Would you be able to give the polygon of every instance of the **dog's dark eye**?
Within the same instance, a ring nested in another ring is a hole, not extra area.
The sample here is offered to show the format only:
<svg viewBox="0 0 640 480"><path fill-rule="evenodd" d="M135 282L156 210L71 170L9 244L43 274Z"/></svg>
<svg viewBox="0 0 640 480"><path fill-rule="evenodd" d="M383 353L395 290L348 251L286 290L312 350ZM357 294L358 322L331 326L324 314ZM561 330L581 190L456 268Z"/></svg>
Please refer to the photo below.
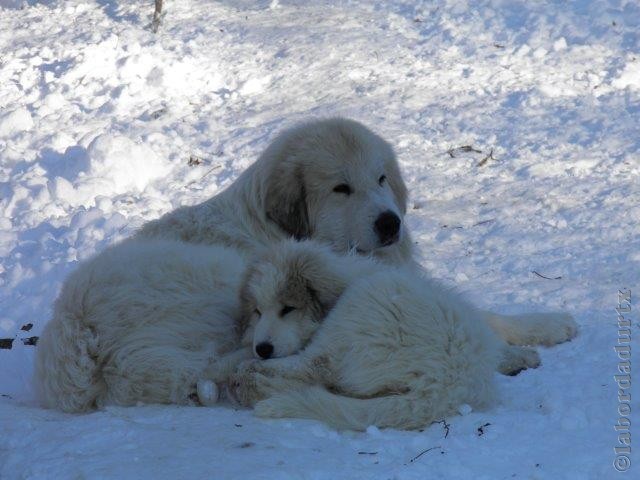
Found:
<svg viewBox="0 0 640 480"><path fill-rule="evenodd" d="M336 186L335 186L333 190L334 192L343 194L347 195L351 195L352 191L351 187L347 184L340 184Z"/></svg>
<svg viewBox="0 0 640 480"><path fill-rule="evenodd" d="M382 175L378 180L379 185L382 186L385 182L387 178L386 175Z"/></svg>
<svg viewBox="0 0 640 480"><path fill-rule="evenodd" d="M280 316L282 317L286 315L292 311L295 310L295 307L291 306L285 305L280 312Z"/></svg>
<svg viewBox="0 0 640 480"><path fill-rule="evenodd" d="M257 315L259 318L261 315L261 314L260 310L256 308L253 313Z"/></svg>

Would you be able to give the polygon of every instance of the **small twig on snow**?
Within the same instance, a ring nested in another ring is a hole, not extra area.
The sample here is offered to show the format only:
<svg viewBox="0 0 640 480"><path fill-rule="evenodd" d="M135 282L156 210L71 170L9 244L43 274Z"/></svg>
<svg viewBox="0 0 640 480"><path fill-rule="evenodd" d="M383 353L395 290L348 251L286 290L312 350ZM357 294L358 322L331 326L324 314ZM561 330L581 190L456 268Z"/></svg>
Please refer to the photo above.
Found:
<svg viewBox="0 0 640 480"><path fill-rule="evenodd" d="M156 34L158 30L161 22L161 17L163 4L163 0L155 0L155 8L153 20L152 25L152 31Z"/></svg>
<svg viewBox="0 0 640 480"><path fill-rule="evenodd" d="M488 161L489 160L496 160L493 156L493 149L491 149L488 155L478 162L477 167L481 167L485 165Z"/></svg>
<svg viewBox="0 0 640 480"><path fill-rule="evenodd" d="M451 158L455 158L456 157L455 153L458 152L467 152L482 153L482 151L475 148L471 145L462 145L464 146L456 147L452 147L448 149L446 153L448 153Z"/></svg>
<svg viewBox="0 0 640 480"><path fill-rule="evenodd" d="M478 226L493 222L497 219L494 218L493 219L489 219L477 222L478 223L473 224L473 226Z"/></svg>
<svg viewBox="0 0 640 480"><path fill-rule="evenodd" d="M436 422L432 422L442 424L443 428L445 432L444 438L446 439L448 437L450 429L450 424L447 423L445 418L443 420Z"/></svg>
<svg viewBox="0 0 640 480"><path fill-rule="evenodd" d="M410 463L412 463L422 456L430 451L437 449L441 449L441 446L437 446L429 448L425 450L424 450L410 460Z"/></svg>
<svg viewBox="0 0 640 480"><path fill-rule="evenodd" d="M222 166L222 164L217 164L206 172L199 180L193 180L187 184L186 184L184 188L186 188L190 186L198 181L201 181L214 171Z"/></svg>
<svg viewBox="0 0 640 480"><path fill-rule="evenodd" d="M545 276L534 270L534 271L531 272L533 273L539 277L544 279L553 280L558 280L562 279L562 276L552 277Z"/></svg>

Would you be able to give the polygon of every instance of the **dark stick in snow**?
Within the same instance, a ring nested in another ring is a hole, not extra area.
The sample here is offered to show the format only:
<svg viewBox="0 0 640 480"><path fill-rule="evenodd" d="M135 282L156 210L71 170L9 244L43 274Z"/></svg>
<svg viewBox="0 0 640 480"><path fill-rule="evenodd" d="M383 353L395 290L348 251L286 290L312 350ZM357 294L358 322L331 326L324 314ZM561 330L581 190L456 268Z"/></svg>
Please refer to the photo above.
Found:
<svg viewBox="0 0 640 480"><path fill-rule="evenodd" d="M557 280L562 279L562 276L552 277L548 277L539 273L536 271L532 271L534 274L541 278L551 280Z"/></svg>
<svg viewBox="0 0 640 480"><path fill-rule="evenodd" d="M161 20L161 16L163 4L163 0L155 0L155 8L153 21L152 25L152 29L155 34L158 30L160 25Z"/></svg>
<svg viewBox="0 0 640 480"><path fill-rule="evenodd" d="M410 463L412 463L419 458L430 451L431 451L435 449L441 449L441 446L436 446L434 447L429 448L425 450L424 450L410 460Z"/></svg>

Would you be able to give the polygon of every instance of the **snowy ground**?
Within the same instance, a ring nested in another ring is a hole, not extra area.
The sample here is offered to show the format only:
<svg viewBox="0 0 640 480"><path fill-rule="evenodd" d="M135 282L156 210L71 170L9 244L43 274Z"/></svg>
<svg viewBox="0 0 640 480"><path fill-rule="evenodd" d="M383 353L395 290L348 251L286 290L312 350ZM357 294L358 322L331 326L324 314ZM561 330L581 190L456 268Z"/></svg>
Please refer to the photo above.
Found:
<svg viewBox="0 0 640 480"><path fill-rule="evenodd" d="M152 0L86 0L46 1L0 0L0 339L0 458L0 478L303 478L608 479L620 476L613 467L617 414L616 306L618 288L631 288L636 348L640 282L640 3L636 0L322 1L166 0L167 15L159 35L150 33ZM40 334L63 278L81 260L177 205L196 203L220 191L251 163L279 129L305 117L340 114L356 118L373 127L396 146L412 197L408 219L425 264L434 275L459 285L477 303L503 312L562 308L574 314L582 329L576 341L542 351L543 366L515 377L499 377L501 403L490 410L447 419L448 436L440 423L421 432L371 431L362 434L338 433L311 421L261 421L245 411L157 406L117 408L79 417L36 408L29 384L34 348L27 339ZM638 419L640 388L633 389L631 421ZM631 455L631 471L640 471L640 457Z"/></svg>

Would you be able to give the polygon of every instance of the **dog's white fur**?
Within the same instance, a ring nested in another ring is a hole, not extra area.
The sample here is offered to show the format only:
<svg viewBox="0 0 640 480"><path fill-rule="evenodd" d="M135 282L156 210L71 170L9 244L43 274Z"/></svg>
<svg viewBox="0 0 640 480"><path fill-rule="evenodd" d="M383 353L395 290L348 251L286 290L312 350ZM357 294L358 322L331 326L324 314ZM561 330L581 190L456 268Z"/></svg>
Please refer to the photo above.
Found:
<svg viewBox="0 0 640 480"><path fill-rule="evenodd" d="M337 118L306 123L284 131L228 189L199 205L181 208L145 225L133 238L113 247L84 263L67 279L38 346L36 376L45 404L69 411L82 411L109 403L129 405L138 402L185 402L195 387L191 383L203 373L205 357L225 351L237 339L231 323L242 263L266 245L289 237L317 239L341 254L354 249L388 264L417 266L413 259L412 242L403 220L396 243L384 246L376 235L374 224L378 214L388 210L403 219L408 195L393 151L389 144L358 122ZM530 322L494 315L491 325L507 339L547 337L546 318L536 318ZM205 311L200 298L190 298L194 291L211 292L210 309ZM170 291L182 299L174 306L165 302ZM353 193L348 196L333 189L347 183ZM202 277L210 283L197 286L189 281Z"/></svg>
<svg viewBox="0 0 640 480"><path fill-rule="evenodd" d="M40 394L46 406L69 412L80 412L110 404L131 405L139 402L188 403L196 382L212 358L237 348L236 322L240 311L238 289L244 267L244 260L234 249L218 246L199 246L171 240L128 241L106 250L93 259L86 262L68 277L55 304L53 317L46 327L39 341L36 369Z"/></svg>
<svg viewBox="0 0 640 480"><path fill-rule="evenodd" d="M485 313L465 301L458 293L407 267L393 268L356 255L339 256L314 242L282 242L267 253L265 259L250 268L243 291L244 310L249 317L244 342L256 344L267 342L273 345L275 359L245 361L231 377L231 393L241 404L253 405L257 400L256 411L259 416L314 418L340 429L364 429L371 425L399 428L419 428L455 412L464 403L477 409L486 407L493 399L493 377L497 367L505 373L537 365L538 357L534 350L507 345L489 327ZM215 371L215 364L210 373L219 379L229 372ZM555 334L558 324L547 324L547 330ZM540 340L548 344L549 337Z"/></svg>

